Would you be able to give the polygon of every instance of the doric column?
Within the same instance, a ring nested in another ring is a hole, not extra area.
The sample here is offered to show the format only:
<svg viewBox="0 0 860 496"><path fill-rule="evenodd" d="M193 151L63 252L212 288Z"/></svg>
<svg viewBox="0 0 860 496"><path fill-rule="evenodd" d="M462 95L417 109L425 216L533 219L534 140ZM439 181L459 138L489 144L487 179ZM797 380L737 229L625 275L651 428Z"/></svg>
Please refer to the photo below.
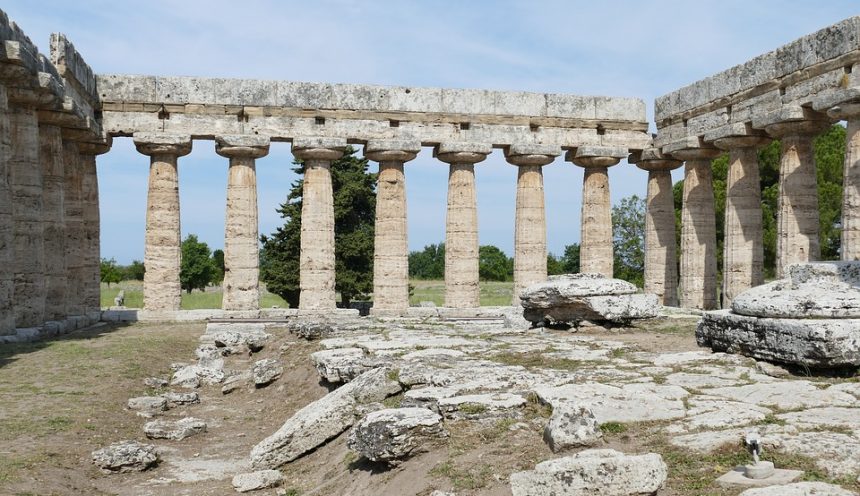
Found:
<svg viewBox="0 0 860 496"><path fill-rule="evenodd" d="M81 192L80 200L81 208L82 232L81 270L83 281L83 301L84 309L91 322L99 321L100 317L100 225L99 192L96 156L108 152L112 144L112 139L108 138L101 142L83 142L78 145L80 156Z"/></svg>
<svg viewBox="0 0 860 496"><path fill-rule="evenodd" d="M480 306L479 277L479 252L476 191L475 187L474 164L484 161L492 149L488 144L451 142L438 144L433 154L440 160L449 164L449 171L446 224L445 281L445 306L457 308L474 308Z"/></svg>
<svg viewBox="0 0 860 496"><path fill-rule="evenodd" d="M44 246L45 310L45 320L63 320L66 316L67 275L66 270L64 191L65 180L64 157L61 128L44 122L39 127L40 160L43 184L42 195L42 219Z"/></svg>
<svg viewBox="0 0 860 496"><path fill-rule="evenodd" d="M365 147L365 157L379 163L376 203L374 248L374 268L373 311L405 312L409 305L408 272L407 216L404 163L415 158L421 147L420 141L390 140L370 140Z"/></svg>
<svg viewBox="0 0 860 496"><path fill-rule="evenodd" d="M716 280L716 231L714 197L711 160L720 154L719 150L712 148L691 148L672 152L672 157L685 161L685 170L683 196L680 266L680 307L710 310L718 308Z"/></svg>
<svg viewBox="0 0 860 496"><path fill-rule="evenodd" d="M259 240L257 190L255 160L268 154L270 141L268 137L253 135L216 136L216 151L219 155L229 158L225 225L223 298L221 307L225 310L255 310L259 308Z"/></svg>
<svg viewBox="0 0 860 496"><path fill-rule="evenodd" d="M144 277L144 309L149 310L175 311L180 309L181 295L180 279L181 245L179 192L177 158L191 153L192 143L190 135L178 135L158 133L135 133L134 140L138 152L150 156L150 166L147 205L144 265L146 269Z"/></svg>
<svg viewBox="0 0 860 496"><path fill-rule="evenodd" d="M9 161L11 145L7 93L6 87L0 84L0 336L7 335L15 333L14 288L14 263L15 259L13 225L13 211L9 180Z"/></svg>
<svg viewBox="0 0 860 496"><path fill-rule="evenodd" d="M39 131L35 104L37 99L30 100L26 92L18 93L22 100L10 100L9 117L11 144L11 151L9 159L9 177L12 203L15 256L13 262L15 283L14 296L16 327L33 327L44 323L45 306L44 243L42 224L42 195L43 183L42 170L39 160Z"/></svg>
<svg viewBox="0 0 860 496"><path fill-rule="evenodd" d="M776 270L778 279L783 277L785 267L790 264L818 260L820 256L819 225L819 213L816 168L814 159L813 138L830 124L826 120L799 120L772 124L766 127L767 134L781 140L781 152L778 207L777 250Z"/></svg>
<svg viewBox="0 0 860 496"><path fill-rule="evenodd" d="M583 182L580 251L580 272L601 274L607 277L613 277L613 234L608 168L616 164L627 155L626 149L590 146L567 152L566 159L581 167L585 168Z"/></svg>
<svg viewBox="0 0 860 496"><path fill-rule="evenodd" d="M724 232L722 308L730 308L734 297L750 288L763 284L763 237L760 181L757 148L769 142L765 136L735 136L718 139L714 143L718 148L729 151L729 165L727 175Z"/></svg>
<svg viewBox="0 0 860 496"><path fill-rule="evenodd" d="M860 260L860 103L846 103L829 111L828 115L833 118L847 121L847 127L843 179L842 224L841 247L841 259L848 261Z"/></svg>
<svg viewBox="0 0 860 496"><path fill-rule="evenodd" d="M335 293L335 245L333 191L330 167L332 161L341 158L346 147L346 140L337 138L298 138L293 141L292 153L298 159L304 161L304 174L302 196L301 249L300 262L300 297L299 308L305 310L328 310L336 308Z"/></svg>
<svg viewBox="0 0 860 496"><path fill-rule="evenodd" d="M681 166L683 162L663 156L659 149L651 148L643 151L640 159L636 162L636 166L648 172L645 229L645 248L644 291L658 296L664 306L678 306L678 277L674 203L671 171Z"/></svg>
<svg viewBox="0 0 860 496"><path fill-rule="evenodd" d="M518 168L515 221L514 262L514 284L512 305L516 306L520 304L520 292L532 284L545 281L547 276L546 219L542 167L551 163L560 153L560 147L538 144L514 144L505 150L506 160Z"/></svg>
<svg viewBox="0 0 860 496"><path fill-rule="evenodd" d="M63 140L63 150L64 174L65 178L63 207L64 211L65 237L64 243L65 249L65 260L67 284L66 299L66 313L70 316L84 316L87 312L85 305L86 279L84 267L84 253L86 249L86 239L84 228L82 201L83 190L81 157L77 142L72 140Z"/></svg>

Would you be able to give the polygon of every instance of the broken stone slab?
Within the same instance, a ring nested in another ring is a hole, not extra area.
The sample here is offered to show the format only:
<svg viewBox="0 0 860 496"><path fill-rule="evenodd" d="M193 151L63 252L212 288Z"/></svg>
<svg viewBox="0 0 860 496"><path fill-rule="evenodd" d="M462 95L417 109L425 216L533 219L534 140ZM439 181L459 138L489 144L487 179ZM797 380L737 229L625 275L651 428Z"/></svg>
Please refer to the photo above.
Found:
<svg viewBox="0 0 860 496"><path fill-rule="evenodd" d="M257 388L265 387L279 378L282 374L284 369L279 360L275 359L265 359L256 362L252 369L252 376L254 383Z"/></svg>
<svg viewBox="0 0 860 496"><path fill-rule="evenodd" d="M311 358L321 378L331 383L341 383L348 382L368 370L384 365L389 362L379 358L367 356L364 350L360 348L348 347L350 348L338 348L319 351L311 354Z"/></svg>
<svg viewBox="0 0 860 496"><path fill-rule="evenodd" d="M377 368L360 375L354 380L301 409L285 422L279 430L255 446L251 452L251 466L256 469L272 469L277 468L301 456L351 427L355 421L355 411L358 404L378 402L389 396L399 393L402 389L400 383L390 377L390 370L386 368Z"/></svg>
<svg viewBox="0 0 860 496"><path fill-rule="evenodd" d="M844 489L839 486L822 482L799 482L795 483L758 488L752 488L744 491L738 496L858 496L854 492Z"/></svg>
<svg viewBox="0 0 860 496"><path fill-rule="evenodd" d="M225 378L225 374L223 370L204 367L197 365L189 365L181 368L174 373L171 382L171 386L176 386L190 388L196 388L203 384L214 385L222 382Z"/></svg>
<svg viewBox="0 0 860 496"><path fill-rule="evenodd" d="M166 398L159 396L146 396L142 397L130 398L127 403L127 407L131 410L135 410L137 414L146 417L151 417L167 410L168 408L168 402Z"/></svg>
<svg viewBox="0 0 860 496"><path fill-rule="evenodd" d="M525 405L527 401L523 396L504 392L494 393L459 395L438 399L436 403L439 412L447 418L472 419L507 417L519 416L519 409Z"/></svg>
<svg viewBox="0 0 860 496"><path fill-rule="evenodd" d="M763 439L769 441L783 435L790 436L797 435L798 431L796 427L773 424L767 424L753 427L737 428L715 431L706 431L674 436L670 438L670 444L692 451L706 453L713 451L727 445L739 445L748 433L753 432Z"/></svg>
<svg viewBox="0 0 860 496"><path fill-rule="evenodd" d="M589 495L614 496L653 495L664 485L668 472L667 467L659 454L652 453L633 455L627 455L611 449L585 450L574 455L542 462L536 465L533 471L520 472L512 474L510 479L513 496L584 496Z"/></svg>
<svg viewBox="0 0 860 496"><path fill-rule="evenodd" d="M206 432L207 425L203 420L192 417L188 417L175 421L161 419L149 422L144 425L144 432L147 437L151 439L158 439L181 440Z"/></svg>
<svg viewBox="0 0 860 496"><path fill-rule="evenodd" d="M787 381L729 387L713 388L707 391L710 396L716 396L739 402L768 407L773 406L782 410L794 410L802 408L810 408L832 406L852 407L857 405L857 399L851 395L840 390L821 389L809 381Z"/></svg>
<svg viewBox="0 0 860 496"><path fill-rule="evenodd" d="M144 385L151 388L158 388L167 387L170 382L165 379L157 377L149 377L144 379Z"/></svg>
<svg viewBox="0 0 860 496"><path fill-rule="evenodd" d="M832 477L837 478L849 477L853 478L860 474L860 438L843 433L824 431L810 431L793 434L775 435L763 438L765 449L778 451L805 456L815 460L816 466Z"/></svg>
<svg viewBox="0 0 860 496"><path fill-rule="evenodd" d="M195 392L180 393L176 392L168 392L161 395L168 402L169 406L183 405L200 403L199 394Z"/></svg>
<svg viewBox="0 0 860 496"><path fill-rule="evenodd" d="M109 446L92 452L92 462L105 472L120 472L143 471L153 466L157 463L159 458L155 446L141 443L134 441L120 441Z"/></svg>
<svg viewBox="0 0 860 496"><path fill-rule="evenodd" d="M325 321L304 319L296 319L288 322L287 327L289 332L301 338L308 340L319 340L334 334L334 327L329 323Z"/></svg>
<svg viewBox="0 0 860 496"><path fill-rule="evenodd" d="M282 472L275 470L261 470L249 473L238 474L232 478L232 485L235 490L240 493L248 492L261 489L276 487L282 484L284 478Z"/></svg>
<svg viewBox="0 0 860 496"><path fill-rule="evenodd" d="M712 430L725 429L744 426L765 420L773 411L767 408L734 401L727 401L723 398L707 396L694 396L688 399L688 408L686 417L666 427L666 431L674 434L708 429Z"/></svg>
<svg viewBox="0 0 860 496"><path fill-rule="evenodd" d="M840 427L857 431L860 431L860 408L830 407L823 407L793 412L785 413L777 415L777 418L800 428L815 428Z"/></svg>
<svg viewBox="0 0 860 496"><path fill-rule="evenodd" d="M593 412L599 423L614 422L635 422L657 420L669 420L683 418L686 414L686 409L683 401L689 394L685 389L675 386L665 386L648 383L626 384L619 387L597 383L584 383L582 384L571 384L555 387L538 387L533 390L540 402L551 405L553 409L562 408L565 403L588 406Z"/></svg>
<svg viewBox="0 0 860 496"><path fill-rule="evenodd" d="M432 439L444 437L447 435L441 423L442 417L436 413L424 408L395 408L379 410L368 414L354 425L348 439L348 447L369 460L376 462L383 462L393 465L419 451Z"/></svg>
<svg viewBox="0 0 860 496"><path fill-rule="evenodd" d="M728 310L705 312L696 330L697 345L715 350L746 355L756 359L805 367L811 369L834 369L860 366L860 319L785 319L763 318L735 314Z"/></svg>
<svg viewBox="0 0 860 496"><path fill-rule="evenodd" d="M246 370L236 373L227 376L224 381L221 390L222 394L228 394L250 383L252 377L251 371Z"/></svg>
<svg viewBox="0 0 860 496"><path fill-rule="evenodd" d="M595 415L588 407L581 405L573 405L564 403L559 408L553 410L551 418L544 430L543 439L554 453L573 447L589 446L598 442L602 437L602 431Z"/></svg>

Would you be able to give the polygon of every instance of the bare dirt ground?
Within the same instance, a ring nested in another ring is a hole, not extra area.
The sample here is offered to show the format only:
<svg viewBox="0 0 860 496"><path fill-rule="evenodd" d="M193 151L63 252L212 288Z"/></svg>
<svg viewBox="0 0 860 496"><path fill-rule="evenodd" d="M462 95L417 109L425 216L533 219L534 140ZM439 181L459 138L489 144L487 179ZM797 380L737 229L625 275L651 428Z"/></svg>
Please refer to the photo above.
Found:
<svg viewBox="0 0 860 496"><path fill-rule="evenodd" d="M208 421L208 433L180 441L146 440L141 427L147 421L125 407L128 398L165 392L143 386L144 377L170 377L172 362L191 363L205 323L104 325L49 342L0 347L0 494L21 495L220 495L235 494L229 483L234 474L248 471L248 455L253 446L279 428L296 410L325 395L331 389L322 382L308 355L320 349L319 343L305 341L281 331L266 330L275 335L263 351L252 358L231 358L231 368L249 367L255 360L278 356L285 366L285 374L265 389L244 388L223 396L218 385L200 388L201 404L171 409L165 417L194 416ZM450 436L393 469L362 461L347 448L344 434L281 469L286 478L282 488L259 491L253 494L312 495L428 495L434 490L453 491L460 495L510 495L508 478L512 472L531 469L540 461L565 455L552 453L541 438L550 410L545 406L531 401L518 418L445 421ZM670 480L660 495L737 495L741 490L718 488L712 480L748 457L741 446L729 446L708 455L695 454L669 444L666 436L647 423L604 425L604 446L630 453L650 451L661 453L670 468ZM653 324L646 330L608 330L597 327L583 328L575 335L623 342L633 350L655 353L697 350L693 336L695 319L670 319ZM104 474L91 463L91 451L128 438L158 445L162 460L159 466L143 473ZM830 480L805 457L776 454L777 465L808 470L808 478ZM529 367L543 366L526 353L520 364ZM860 484L840 479L842 486L857 491ZM552 331L555 337L573 336L567 331Z"/></svg>

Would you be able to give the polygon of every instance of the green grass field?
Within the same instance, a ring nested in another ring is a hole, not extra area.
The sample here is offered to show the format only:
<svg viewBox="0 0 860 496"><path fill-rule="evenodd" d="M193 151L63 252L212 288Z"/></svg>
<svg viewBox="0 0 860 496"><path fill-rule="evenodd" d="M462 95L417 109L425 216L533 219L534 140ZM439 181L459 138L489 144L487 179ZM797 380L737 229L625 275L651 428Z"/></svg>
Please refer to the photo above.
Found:
<svg viewBox="0 0 860 496"><path fill-rule="evenodd" d="M483 281L480 284L480 304L483 306L505 306L510 305L513 291L513 282L505 282ZM444 305L444 281L434 280L418 280L412 279L409 283L413 288L410 304L417 305L423 301L432 301L438 306Z"/></svg>

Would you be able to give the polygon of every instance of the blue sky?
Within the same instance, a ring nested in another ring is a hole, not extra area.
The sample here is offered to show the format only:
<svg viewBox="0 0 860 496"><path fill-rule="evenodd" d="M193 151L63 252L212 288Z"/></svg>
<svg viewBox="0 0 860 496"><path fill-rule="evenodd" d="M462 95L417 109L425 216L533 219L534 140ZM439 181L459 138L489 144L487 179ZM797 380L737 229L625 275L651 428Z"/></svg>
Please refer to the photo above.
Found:
<svg viewBox="0 0 860 496"><path fill-rule="evenodd" d="M858 0L800 1L783 0L659 1L410 1L406 0L228 1L6 0L2 7L45 53L50 32L65 32L97 73L183 75L575 93L586 95L634 96L644 99L651 119L654 98L858 13ZM102 256L124 263L143 258L148 158L135 151L130 139L122 138L98 161L102 223ZM214 154L214 143L196 140L192 154L179 160L182 234L195 233L213 248L222 248L227 160ZM410 250L444 240L447 168L426 149L406 166ZM476 168L480 241L512 253L516 168L507 164L498 150ZM565 245L579 240L582 170L560 159L545 168L549 250L559 254ZM275 211L294 179L288 143L273 144L270 155L258 161L260 232L269 234L282 222ZM610 169L612 201L645 193L647 174L623 162Z"/></svg>

